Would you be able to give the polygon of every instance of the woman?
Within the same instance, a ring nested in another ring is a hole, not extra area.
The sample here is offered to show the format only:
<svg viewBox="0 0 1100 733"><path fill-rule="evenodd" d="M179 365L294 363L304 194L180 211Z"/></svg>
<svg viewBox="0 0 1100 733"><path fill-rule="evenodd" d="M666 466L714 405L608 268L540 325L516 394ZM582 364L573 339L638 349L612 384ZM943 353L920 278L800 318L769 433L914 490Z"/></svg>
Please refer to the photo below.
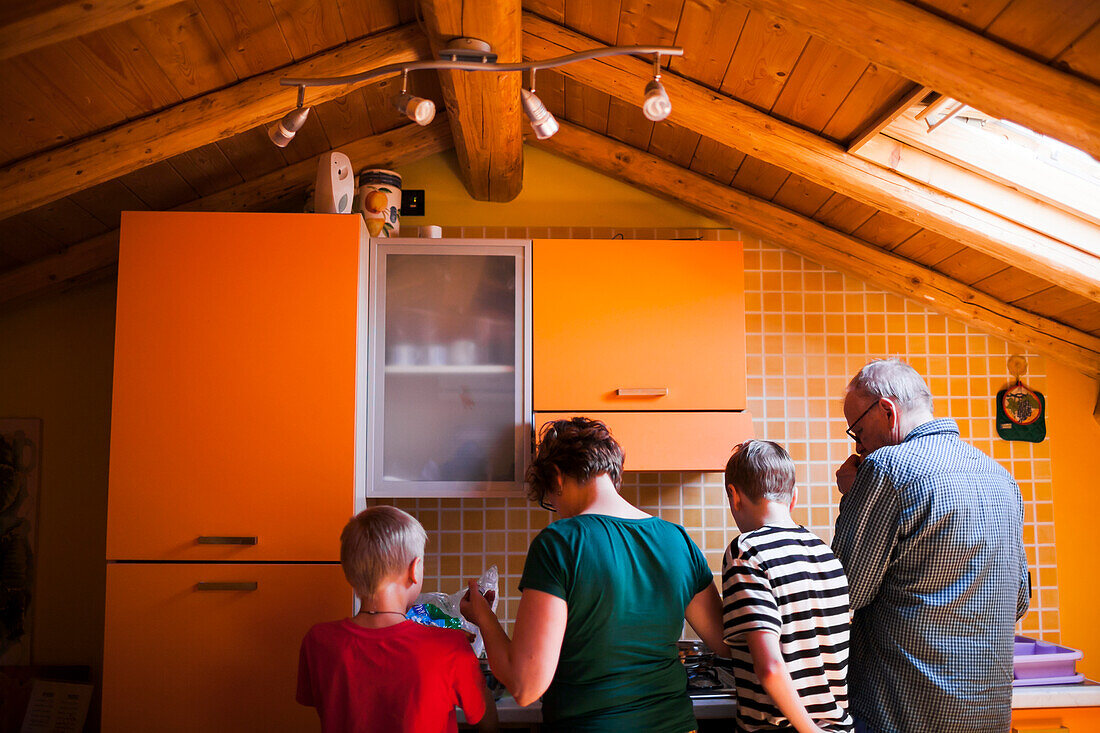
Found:
<svg viewBox="0 0 1100 733"><path fill-rule="evenodd" d="M528 473L529 497L562 517L540 532L530 547L520 585L521 595L511 641L473 581L461 609L465 617L481 629L492 671L522 706L542 697L545 730L640 730L682 733L696 729L691 702L686 693L686 674L679 660L677 644L685 617L710 648L723 651L720 598L702 553L681 527L644 513L619 495L624 454L603 423L579 417L548 424Z"/></svg>

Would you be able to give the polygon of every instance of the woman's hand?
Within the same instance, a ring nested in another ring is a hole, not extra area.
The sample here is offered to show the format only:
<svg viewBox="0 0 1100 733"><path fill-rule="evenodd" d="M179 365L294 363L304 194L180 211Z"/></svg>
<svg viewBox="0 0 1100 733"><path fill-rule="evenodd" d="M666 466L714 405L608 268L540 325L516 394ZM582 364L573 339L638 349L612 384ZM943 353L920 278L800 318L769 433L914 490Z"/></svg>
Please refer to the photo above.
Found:
<svg viewBox="0 0 1100 733"><path fill-rule="evenodd" d="M476 580L470 580L468 590L460 602L459 610L466 620L480 628L491 618L496 618L491 605L495 597L495 591L490 590L483 596L478 588Z"/></svg>

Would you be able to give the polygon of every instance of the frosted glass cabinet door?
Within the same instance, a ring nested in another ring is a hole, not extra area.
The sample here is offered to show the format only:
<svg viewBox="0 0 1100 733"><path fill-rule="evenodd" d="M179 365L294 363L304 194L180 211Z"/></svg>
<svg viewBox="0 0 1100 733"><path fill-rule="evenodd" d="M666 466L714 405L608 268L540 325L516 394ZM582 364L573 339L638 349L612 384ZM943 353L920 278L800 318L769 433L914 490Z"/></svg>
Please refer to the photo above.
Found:
<svg viewBox="0 0 1100 733"><path fill-rule="evenodd" d="M366 362L368 366L365 413L363 485L358 497L507 495L520 492L530 443L529 349L529 241L432 242L375 239L370 243Z"/></svg>

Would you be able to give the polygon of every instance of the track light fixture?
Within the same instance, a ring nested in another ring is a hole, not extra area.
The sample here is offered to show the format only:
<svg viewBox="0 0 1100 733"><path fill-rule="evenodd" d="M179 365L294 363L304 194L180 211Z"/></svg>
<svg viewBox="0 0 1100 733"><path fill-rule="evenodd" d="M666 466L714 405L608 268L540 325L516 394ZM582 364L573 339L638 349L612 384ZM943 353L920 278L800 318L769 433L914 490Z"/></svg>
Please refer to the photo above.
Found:
<svg viewBox="0 0 1100 733"><path fill-rule="evenodd" d="M654 60L654 78L645 86L645 96L642 108L644 116L651 121L657 122L666 119L671 112L672 106L666 91L660 81L660 54L657 53Z"/></svg>
<svg viewBox="0 0 1100 733"><path fill-rule="evenodd" d="M392 104L409 119L422 126L430 124L435 115L435 105L433 101L410 94L407 90L408 71L404 70L402 76L402 88L400 93L391 99Z"/></svg>
<svg viewBox="0 0 1100 733"><path fill-rule="evenodd" d="M297 108L288 113L268 129L268 136L275 145L281 148L285 148L304 125L311 108L303 107L305 86L298 86Z"/></svg>
<svg viewBox="0 0 1100 733"><path fill-rule="evenodd" d="M559 124L535 93L535 70L532 68L530 90L521 88L521 103L537 139L542 140L552 136L559 130Z"/></svg>
<svg viewBox="0 0 1100 733"><path fill-rule="evenodd" d="M655 56L655 77L646 85L643 112L648 119L658 121L667 118L671 111L671 103L660 81L660 55L683 56L683 48L667 46L618 46L598 48L554 58L520 63L496 63L497 56L485 42L475 39L459 38L453 40L440 54L440 59L387 65L352 75L317 78L282 78L281 85L298 87L298 108L287 115L269 130L269 135L276 146L285 147L304 123L310 108L302 108L305 87L332 86L357 84L398 73L403 75L402 92L390 101L411 120L425 126L434 119L435 107L433 101L417 97L407 92L406 85L408 71L435 69L471 71L511 72L531 70L532 74L531 90L521 88L521 103L538 139L547 139L558 130L558 123L534 92L534 72L539 69L552 68L580 61L619 55L642 54Z"/></svg>

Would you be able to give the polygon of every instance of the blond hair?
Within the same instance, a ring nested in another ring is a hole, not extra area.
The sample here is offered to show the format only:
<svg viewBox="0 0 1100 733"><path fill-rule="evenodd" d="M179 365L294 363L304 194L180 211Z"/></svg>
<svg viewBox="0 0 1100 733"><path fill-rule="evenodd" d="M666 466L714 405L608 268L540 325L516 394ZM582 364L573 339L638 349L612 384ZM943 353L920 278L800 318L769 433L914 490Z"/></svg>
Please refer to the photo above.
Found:
<svg viewBox="0 0 1100 733"><path fill-rule="evenodd" d="M423 557L427 537L424 529L414 517L395 507L382 505L367 508L348 521L341 534L340 562L346 578L360 598L371 598L386 579L405 571L414 559Z"/></svg>

